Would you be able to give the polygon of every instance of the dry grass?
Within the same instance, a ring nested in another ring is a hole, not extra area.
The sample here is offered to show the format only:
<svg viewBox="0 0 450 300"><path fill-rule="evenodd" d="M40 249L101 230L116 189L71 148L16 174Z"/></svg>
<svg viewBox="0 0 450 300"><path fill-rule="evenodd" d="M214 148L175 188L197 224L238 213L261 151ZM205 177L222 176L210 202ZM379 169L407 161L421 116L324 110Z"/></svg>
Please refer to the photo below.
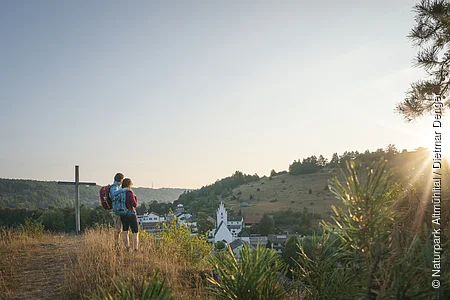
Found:
<svg viewBox="0 0 450 300"><path fill-rule="evenodd" d="M226 206L236 211L240 210L246 215L252 215L268 213L275 211L291 209L294 211L302 211L305 207L311 212L321 214L323 218L329 216L331 212L331 205L336 205L339 203L332 194L324 189L332 175L328 169L324 169L314 174L292 176L287 174L275 176L271 179L267 178L263 178L258 181L240 186L233 190L233 195L240 200L231 200L231 196L224 199ZM249 202L250 207L244 207L240 206L241 201ZM250 195L254 198L250 201ZM312 193L308 194L310 188Z"/></svg>
<svg viewBox="0 0 450 300"><path fill-rule="evenodd" d="M206 259L187 251L181 251L182 247L187 248L182 236L174 240L155 240L155 237L144 232L140 233L140 251L127 253L123 247L116 248L113 243L113 228L90 229L80 236L55 235L47 233L33 238L20 230L10 230L0 229L0 299L85 299L94 294L98 294L100 287L106 290L113 291L113 280L118 279L132 284L138 294L143 280L148 280L159 270L159 278L165 277L166 284L170 286L176 299L208 299L204 292L205 277L200 275L207 273Z"/></svg>
<svg viewBox="0 0 450 300"><path fill-rule="evenodd" d="M232 191L232 195L223 200L227 208L231 208L236 212L241 210L244 215L260 215L276 211L291 209L294 211L301 211L306 207L309 212L320 213L323 219L330 221L330 216L333 215L331 207L333 205L337 206L341 204L330 191L325 190L325 187L333 176L341 177L339 168L329 168L327 167L313 174L295 175L284 174L275 176L270 180L268 177L262 178L258 181L239 186ZM413 186L418 190L431 179L430 173L431 167L430 163L431 155L426 153L424 154L411 152L404 154L398 154L388 160L388 168L394 168L394 175L393 179L402 183L405 188L409 188ZM444 161L442 169L442 191L444 194L450 192L450 169L448 163ZM364 165L368 166L372 166L372 160L364 161ZM247 207L241 207L240 202L246 202L251 206ZM431 189L426 188L424 192L429 192ZM237 198L236 200L231 200L233 196ZM308 194L310 188L312 193Z"/></svg>
<svg viewBox="0 0 450 300"><path fill-rule="evenodd" d="M66 283L69 298L76 299L91 295L99 292L98 287L113 291L113 280L120 279L131 283L137 292L141 287L142 280L149 280L158 270L165 279L167 284L171 287L176 299L208 299L203 293L204 289L204 280L199 276L204 270L201 264L190 264L178 254L181 252L162 241L155 240L154 236L140 232L140 248L138 252L126 252L122 246L117 249L114 245L112 228L85 231L82 243L77 250L77 259L71 266Z"/></svg>
<svg viewBox="0 0 450 300"><path fill-rule="evenodd" d="M70 262L70 252L77 240L63 235L48 234L30 235L25 231L18 229L1 229L0 231L0 295L1 299L61 299L64 293L63 286L66 271L66 267Z"/></svg>

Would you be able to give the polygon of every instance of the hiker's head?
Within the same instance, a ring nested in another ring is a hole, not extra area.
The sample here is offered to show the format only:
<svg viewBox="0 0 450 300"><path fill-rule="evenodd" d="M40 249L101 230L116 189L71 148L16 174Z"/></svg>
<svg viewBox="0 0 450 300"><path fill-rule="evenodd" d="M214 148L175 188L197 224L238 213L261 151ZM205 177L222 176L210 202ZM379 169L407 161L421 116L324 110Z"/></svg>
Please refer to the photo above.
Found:
<svg viewBox="0 0 450 300"><path fill-rule="evenodd" d="M115 181L121 183L124 178L124 175L121 173L117 173L114 178Z"/></svg>
<svg viewBox="0 0 450 300"><path fill-rule="evenodd" d="M123 178L122 187L123 188L131 188L132 184L132 182L130 178L125 178L124 180Z"/></svg>

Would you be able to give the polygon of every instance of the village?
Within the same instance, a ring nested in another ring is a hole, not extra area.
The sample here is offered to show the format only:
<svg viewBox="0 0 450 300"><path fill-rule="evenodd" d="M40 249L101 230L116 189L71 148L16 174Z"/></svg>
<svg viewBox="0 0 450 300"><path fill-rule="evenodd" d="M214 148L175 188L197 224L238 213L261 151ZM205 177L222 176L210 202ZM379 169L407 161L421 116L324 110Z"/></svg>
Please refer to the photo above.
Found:
<svg viewBox="0 0 450 300"><path fill-rule="evenodd" d="M250 248L254 248L259 245L274 249L277 253L282 254L284 245L289 238L293 236L301 237L300 235L287 233L273 234L268 234L266 237L259 234L249 234L242 229L258 225L262 217L261 215L241 216L229 216L222 201L216 213L216 219L208 217L209 221L215 224L215 228L207 233L207 238L208 242L212 243L216 246L214 251L218 251L222 249L226 249L226 245L230 246L236 258L240 258L239 252L246 243ZM182 204L178 204L176 210L165 215L161 215L154 212L146 213L137 216L140 227L150 234L157 234L163 230L162 224L171 222L174 217L178 225L190 228L192 235L198 235L197 223L193 215L186 212ZM219 247L216 245L225 245L225 247Z"/></svg>

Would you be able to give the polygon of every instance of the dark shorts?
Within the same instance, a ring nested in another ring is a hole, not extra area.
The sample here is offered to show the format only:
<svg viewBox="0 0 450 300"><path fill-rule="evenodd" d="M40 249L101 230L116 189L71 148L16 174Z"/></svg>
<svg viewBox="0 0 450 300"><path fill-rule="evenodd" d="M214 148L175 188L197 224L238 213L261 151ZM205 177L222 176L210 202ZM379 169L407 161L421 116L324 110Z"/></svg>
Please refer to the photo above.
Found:
<svg viewBox="0 0 450 300"><path fill-rule="evenodd" d="M123 226L123 231L125 232L129 231L130 226L133 233L138 233L139 229L138 230L138 225L137 216L133 214L132 216L131 214L129 215L120 216L121 221Z"/></svg>

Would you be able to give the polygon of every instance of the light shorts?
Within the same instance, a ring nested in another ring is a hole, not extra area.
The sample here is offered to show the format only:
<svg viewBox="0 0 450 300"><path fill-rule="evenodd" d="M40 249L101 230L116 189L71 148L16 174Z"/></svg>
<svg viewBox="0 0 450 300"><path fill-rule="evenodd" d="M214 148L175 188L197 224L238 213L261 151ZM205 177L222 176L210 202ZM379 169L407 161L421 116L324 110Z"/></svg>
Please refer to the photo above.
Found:
<svg viewBox="0 0 450 300"><path fill-rule="evenodd" d="M113 215L114 223L114 228L116 232L121 232L122 230L122 223L120 217L120 216Z"/></svg>

